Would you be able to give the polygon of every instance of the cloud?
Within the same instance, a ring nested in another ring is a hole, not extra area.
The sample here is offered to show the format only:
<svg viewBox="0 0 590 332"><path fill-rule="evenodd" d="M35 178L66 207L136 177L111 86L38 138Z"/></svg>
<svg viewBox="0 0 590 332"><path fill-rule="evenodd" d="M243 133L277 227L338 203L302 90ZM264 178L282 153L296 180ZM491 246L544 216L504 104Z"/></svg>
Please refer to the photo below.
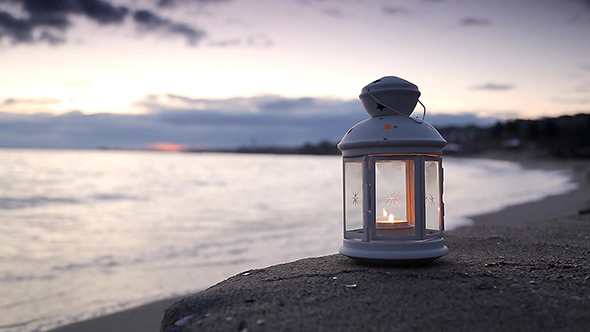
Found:
<svg viewBox="0 0 590 332"><path fill-rule="evenodd" d="M172 35L179 35L185 37L187 41L190 45L196 45L206 34L204 31L196 29L184 23L177 23L159 16L148 10L136 10L133 15L133 20L141 31L150 31L148 32L157 31Z"/></svg>
<svg viewBox="0 0 590 332"><path fill-rule="evenodd" d="M6 11L0 10L0 41L6 38L14 44L25 43L45 43L56 46L66 42L64 33L73 26L70 16L82 16L101 25L121 24L132 12L132 19L138 29L144 32L162 33L168 35L184 37L190 45L195 45L205 36L205 32L188 24L175 22L167 18L163 18L151 11L143 9L133 11L126 6L118 6L103 0L10 0L2 2L17 8L21 8L22 17L17 17ZM207 3L226 2L221 0L182 0L166 1L159 6L176 6L176 4L193 2L198 3Z"/></svg>
<svg viewBox="0 0 590 332"><path fill-rule="evenodd" d="M320 12L325 15L338 18L343 16L343 11L339 8L337 8L333 7L335 8L330 8L322 9Z"/></svg>
<svg viewBox="0 0 590 332"><path fill-rule="evenodd" d="M506 91L514 89L515 86L512 84L504 84L489 83L474 87L473 89L478 90L499 91Z"/></svg>
<svg viewBox="0 0 590 332"><path fill-rule="evenodd" d="M267 35L263 34L259 34L257 35L253 35L246 37L245 41L245 45L252 47L266 48L271 47L275 45L274 41L270 39Z"/></svg>
<svg viewBox="0 0 590 332"><path fill-rule="evenodd" d="M17 98L9 97L5 99L1 103L0 101L0 105L8 106L17 105L41 105L60 104L61 102L59 99L55 98Z"/></svg>
<svg viewBox="0 0 590 332"><path fill-rule="evenodd" d="M54 98L47 97L37 98L26 98L8 97L3 100L0 99L0 112L29 113L46 112L50 112L56 105L61 104L61 100Z"/></svg>
<svg viewBox="0 0 590 332"><path fill-rule="evenodd" d="M384 12L391 15L407 15L411 13L405 8L401 7L388 6L384 6L385 7L382 7L383 12Z"/></svg>
<svg viewBox="0 0 590 332"><path fill-rule="evenodd" d="M469 17L461 20L461 25L467 27L483 26L490 25L491 21L489 19L481 18Z"/></svg>
<svg viewBox="0 0 590 332"><path fill-rule="evenodd" d="M252 35L242 38L231 38L222 40L218 40L210 41L207 45L214 47L234 47L241 46L259 48L265 48L272 47L275 45L274 41L264 34L260 34L256 35Z"/></svg>
<svg viewBox="0 0 590 332"><path fill-rule="evenodd" d="M157 7L169 8L173 8L179 6L177 5L193 3L200 4L215 4L231 2L233 0L159 0L157 4L159 6Z"/></svg>
<svg viewBox="0 0 590 332"><path fill-rule="evenodd" d="M128 12L128 8L124 6L115 6L107 2L100 0L55 0L51 1L43 0L13 0L4 2L14 6L21 6L25 14L25 18L18 18L7 12L0 11L0 41L6 38L10 39L14 44L25 43L46 42L52 45L57 45L65 42L64 36L55 35L56 32L62 33L71 26L71 22L68 17L70 15L77 15L86 17L102 25L111 24L117 24L123 21ZM37 38L35 30L40 30L40 34Z"/></svg>
<svg viewBox="0 0 590 332"><path fill-rule="evenodd" d="M39 41L44 41L51 45L59 45L65 43L65 39L62 37L53 35L52 33L45 31L43 31L39 38Z"/></svg>
<svg viewBox="0 0 590 332"><path fill-rule="evenodd" d="M590 71L590 64L586 64L584 65L579 66L584 70Z"/></svg>
<svg viewBox="0 0 590 332"><path fill-rule="evenodd" d="M229 47L240 46L243 42L241 38L231 38L233 39L218 40L212 41L208 43L209 46L216 47Z"/></svg>
<svg viewBox="0 0 590 332"><path fill-rule="evenodd" d="M95 148L103 146L125 148L144 147L156 142L164 142L187 146L238 147L255 138L259 145L282 145L287 146L300 145L306 142L318 142L324 140L339 141L349 128L368 117L358 100L344 100L325 98L287 98L279 96L260 96L248 98L212 99L199 99L176 95L150 95L140 101L148 113L142 114L86 114L74 112L59 115L44 113L30 114L0 113L0 146L11 147L82 148ZM435 125L448 124L460 125L467 122L476 124L493 122L487 118L481 118L474 114L466 113L458 115L428 114L426 120Z"/></svg>
<svg viewBox="0 0 590 332"><path fill-rule="evenodd" d="M286 112L298 110L302 110L313 108L316 104L316 99L312 98L300 98L294 99L280 98L278 99L262 103L258 105L261 112Z"/></svg>
<svg viewBox="0 0 590 332"><path fill-rule="evenodd" d="M553 98L553 102L559 103L562 104L566 104L581 105L590 103L590 98Z"/></svg>
<svg viewBox="0 0 590 332"><path fill-rule="evenodd" d="M81 14L101 24L121 23L128 12L128 8L124 6L114 6L107 2L100 0L55 0L51 1L45 0L23 0L24 9L34 17L46 18L50 20L54 19L63 20L67 14Z"/></svg>

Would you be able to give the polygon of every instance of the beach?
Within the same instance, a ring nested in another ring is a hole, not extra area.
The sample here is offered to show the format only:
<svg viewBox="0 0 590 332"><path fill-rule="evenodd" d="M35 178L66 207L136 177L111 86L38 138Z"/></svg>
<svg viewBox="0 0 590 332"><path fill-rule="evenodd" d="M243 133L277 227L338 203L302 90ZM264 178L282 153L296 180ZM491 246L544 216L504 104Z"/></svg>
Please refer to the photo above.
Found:
<svg viewBox="0 0 590 332"><path fill-rule="evenodd" d="M524 291L529 292L547 280L556 279L554 287L543 291L551 298L567 296L572 306L558 306L559 312L566 310L570 320L574 322L581 310L588 310L588 292L589 286L586 254L588 250L588 215L577 215L590 207L590 168L585 161L566 161L543 158L537 159L527 156L502 154L500 158L520 162L526 167L554 170L570 170L572 178L578 183L578 188L566 194L549 197L539 201L509 207L497 212L471 217L475 225L445 232L445 238L452 253L426 268L393 270L401 280L417 273L419 279L428 281L423 286L427 288L431 282L429 275L439 281L441 275L459 285L469 279L468 284L475 287L459 290L471 292L475 299L480 297L482 292L502 292L508 299ZM235 296L236 287L252 286L247 276L260 273L264 278L294 271L325 268L324 274L335 274L342 269L350 277L355 276L362 280L364 274L375 276L373 272L367 274L367 267L361 267L338 255L309 259L238 275L196 295L187 297L171 311L167 319L169 323L184 317L179 308L189 310L208 293L230 288ZM158 331L165 310L181 297L153 303L125 311L59 328L53 331ZM228 317L209 317L206 313L207 319L191 318L190 326L198 326L205 330L236 328L241 322L222 320ZM250 322L249 328L273 330L273 326L288 330L284 325L271 325L268 319ZM242 299L239 305L225 310L234 310L236 314L253 314L247 310L258 305L254 302L246 302ZM448 295L452 288L442 294L431 290L431 294L438 294L429 303L440 304L435 317L439 317L446 301L443 295ZM556 250L555 245L565 242L586 247L578 251L563 248L560 253L546 251ZM306 278L305 274L298 277L296 273L289 283L281 283L280 287L286 292L293 291L298 278ZM286 323L292 318L280 316L285 312L278 310L267 314L281 324ZM503 272L515 280L497 283ZM313 309L313 304L301 309L300 314ZM497 319L517 319L505 313ZM454 313L457 309L449 305L445 312ZM537 308L540 313L553 307L549 303L546 308ZM372 288L364 289L369 294L379 290ZM406 290L415 293L423 292L419 288ZM505 311L510 312L510 306L505 303ZM362 288L357 281L355 292ZM414 306L423 307L423 303L416 302ZM378 278L369 282L378 285ZM318 288L319 295L327 290ZM559 280L569 280L564 286ZM322 297L314 296L315 300L322 301ZM527 270L537 277L526 275ZM533 326L531 322L522 321L529 326ZM469 317L456 317L459 321ZM499 156L486 155L487 159ZM335 299L332 307L340 302ZM385 268L385 273L393 271ZM273 293L280 292L274 288Z"/></svg>

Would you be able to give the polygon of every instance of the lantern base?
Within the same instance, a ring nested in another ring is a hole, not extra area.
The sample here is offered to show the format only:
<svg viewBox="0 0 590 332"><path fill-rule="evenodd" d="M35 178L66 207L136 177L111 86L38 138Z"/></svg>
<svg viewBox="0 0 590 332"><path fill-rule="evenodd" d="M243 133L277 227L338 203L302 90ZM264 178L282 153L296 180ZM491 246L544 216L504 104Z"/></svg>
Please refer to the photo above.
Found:
<svg viewBox="0 0 590 332"><path fill-rule="evenodd" d="M343 244L339 251L342 254L362 263L376 265L416 265L429 263L435 259L448 254L449 250L444 244L444 238L431 239L420 241L396 242L364 242L356 240L344 239Z"/></svg>

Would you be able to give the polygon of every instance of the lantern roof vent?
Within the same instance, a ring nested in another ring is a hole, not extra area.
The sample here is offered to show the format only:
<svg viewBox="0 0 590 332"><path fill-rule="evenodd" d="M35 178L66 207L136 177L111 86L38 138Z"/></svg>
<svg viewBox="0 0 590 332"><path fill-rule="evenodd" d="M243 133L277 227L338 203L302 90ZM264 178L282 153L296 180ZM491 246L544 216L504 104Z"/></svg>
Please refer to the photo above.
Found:
<svg viewBox="0 0 590 332"><path fill-rule="evenodd" d="M386 76L374 81L363 88L359 96L367 113L372 116L395 115L402 115L409 116L413 111L417 103L421 93L416 85L403 79L393 76Z"/></svg>

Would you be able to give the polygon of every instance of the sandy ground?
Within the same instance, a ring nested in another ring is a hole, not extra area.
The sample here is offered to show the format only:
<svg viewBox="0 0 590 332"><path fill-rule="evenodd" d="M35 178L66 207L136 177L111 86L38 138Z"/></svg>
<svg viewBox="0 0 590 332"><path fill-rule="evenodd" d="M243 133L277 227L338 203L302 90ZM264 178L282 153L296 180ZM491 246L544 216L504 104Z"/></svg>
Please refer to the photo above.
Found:
<svg viewBox="0 0 590 332"><path fill-rule="evenodd" d="M158 331L165 309L182 298L175 298L171 299L167 299L151 303L138 307L120 312L88 320L61 327L50 331L55 332L116 332L120 331L131 332L154 332Z"/></svg>
<svg viewBox="0 0 590 332"><path fill-rule="evenodd" d="M165 310L176 301L164 318L162 331L214 331L245 330L254 331L385 330L544 330L589 331L588 314L590 310L590 215L577 216L579 211L590 209L590 161L560 161L534 158L530 156L489 154L481 157L506 159L521 162L525 167L568 170L581 187L571 193L505 209L500 212L473 217L475 226L444 233L451 253L431 265L417 268L378 268L359 265L339 255L308 259L239 274L203 292L183 298L166 300L57 329L53 332L84 331L158 331Z"/></svg>

